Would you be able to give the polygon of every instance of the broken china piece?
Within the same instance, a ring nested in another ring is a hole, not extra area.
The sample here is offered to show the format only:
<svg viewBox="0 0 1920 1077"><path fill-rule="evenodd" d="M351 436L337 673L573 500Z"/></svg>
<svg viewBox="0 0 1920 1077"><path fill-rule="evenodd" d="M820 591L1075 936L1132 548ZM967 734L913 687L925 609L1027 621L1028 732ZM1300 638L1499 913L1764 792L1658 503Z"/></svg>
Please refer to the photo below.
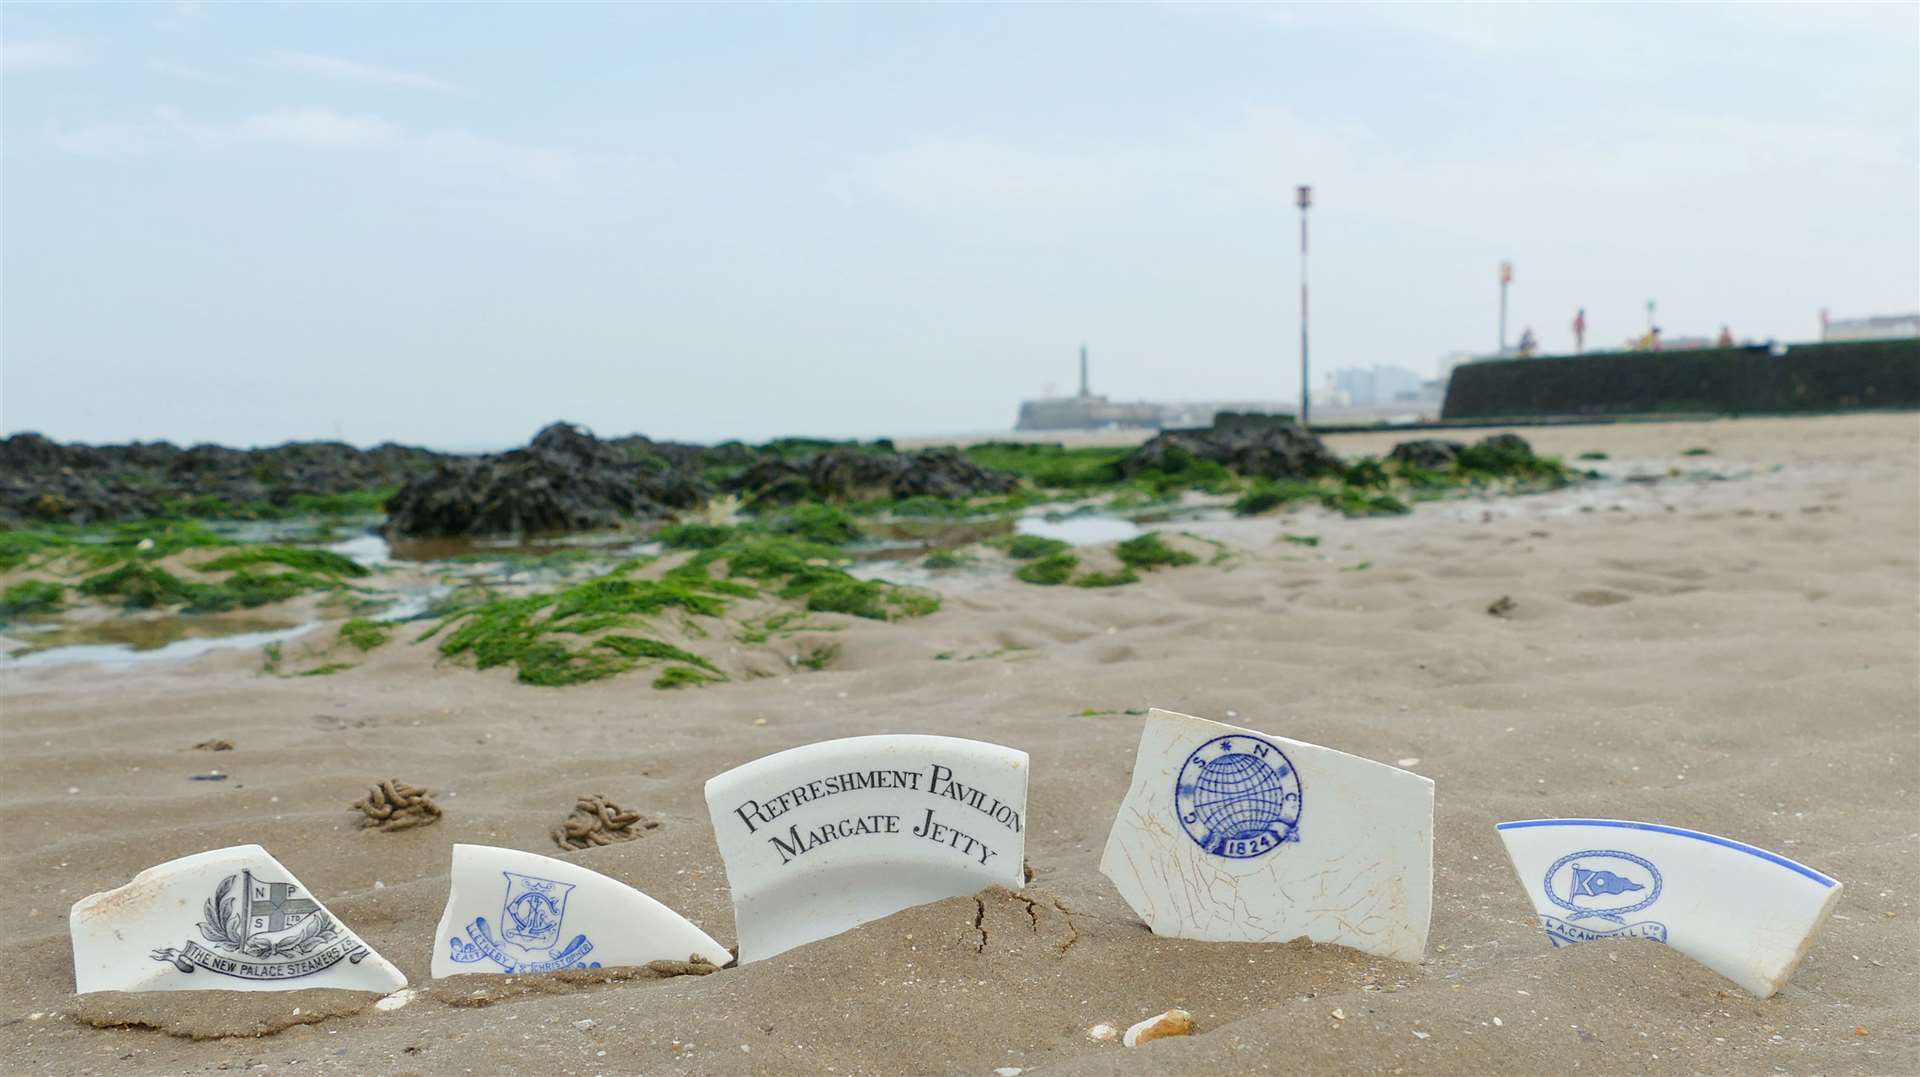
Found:
<svg viewBox="0 0 1920 1077"><path fill-rule="evenodd" d="M471 844L453 845L449 899L438 925L431 969L434 978L467 973L526 973L645 964L657 960L686 961L691 955L721 967L732 961L727 950L686 918L637 889L573 863L523 851Z"/></svg>
<svg viewBox="0 0 1920 1077"><path fill-rule="evenodd" d="M796 747L743 765L708 780L705 793L733 895L741 963L760 960L919 904L973 893L994 884L1016 889L1023 884L1028 757L1024 752L984 742L931 735L882 735L849 738Z"/></svg>
<svg viewBox="0 0 1920 1077"><path fill-rule="evenodd" d="M1836 879L1782 856L1729 838L1662 824L1608 819L1541 819L1498 823L1497 829L1549 941L1556 947L1603 938L1641 938L1670 945L1763 999L1776 993L1804 957L1815 934L1831 913L1843 888Z"/></svg>
<svg viewBox="0 0 1920 1077"><path fill-rule="evenodd" d="M1434 782L1398 768L1324 747L1155 708L1144 724L1129 789L1104 849L1100 868L1156 935L1231 942L1285 942L1302 936L1402 961L1421 961L1430 926Z"/></svg>
<svg viewBox="0 0 1920 1077"><path fill-rule="evenodd" d="M406 986L406 977L337 920L285 867L256 844L202 852L148 868L123 887L86 897L71 907L70 920L77 992L187 990L271 991L322 988L390 992Z"/></svg>

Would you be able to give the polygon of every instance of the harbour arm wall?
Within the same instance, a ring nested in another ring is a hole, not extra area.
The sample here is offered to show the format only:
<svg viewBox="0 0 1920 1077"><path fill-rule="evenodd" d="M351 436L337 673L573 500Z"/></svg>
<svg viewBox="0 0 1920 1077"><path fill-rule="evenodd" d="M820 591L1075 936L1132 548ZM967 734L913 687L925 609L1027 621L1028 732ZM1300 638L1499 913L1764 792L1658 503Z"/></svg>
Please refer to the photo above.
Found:
<svg viewBox="0 0 1920 1077"><path fill-rule="evenodd" d="M1792 345L1779 355L1765 346L1684 351L1611 353L1588 356L1487 361L1460 365L1451 374L1442 411L1442 421L1667 414L1779 414L1920 408L1920 339L1905 339Z"/></svg>

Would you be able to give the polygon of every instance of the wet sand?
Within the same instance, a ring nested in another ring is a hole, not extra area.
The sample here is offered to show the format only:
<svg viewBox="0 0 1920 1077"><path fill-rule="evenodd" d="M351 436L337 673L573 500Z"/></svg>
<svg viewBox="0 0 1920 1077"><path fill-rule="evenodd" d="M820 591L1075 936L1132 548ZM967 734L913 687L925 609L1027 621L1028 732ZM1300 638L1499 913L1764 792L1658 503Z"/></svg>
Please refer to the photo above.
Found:
<svg viewBox="0 0 1920 1077"><path fill-rule="evenodd" d="M1423 503L1408 517L1351 521L1314 512L1194 526L1236 553L1226 564L1166 570L1114 590L1030 587L999 575L964 580L937 615L899 624L848 622L830 669L679 692L654 691L641 673L556 691L450 665L402 638L329 678L263 677L258 651L222 651L176 665L30 667L3 673L0 1071L125 1074L251 1068L304 1073L986 1073L1506 1072L1920 1072L1920 836L1915 825L1919 758L1920 416L1874 416L1521 430L1544 453L1608 452L1607 471L1653 477L1524 498ZM704 779L748 759L813 740L880 732L931 732L995 740L1032 753L1028 889L931 904L751 966L698 977L454 978L387 1012L355 996L203 993L75 998L65 916L72 902L168 858L246 841L264 844L366 940L424 988L452 842L482 842L558 854L548 835L582 793L602 792L662 823L634 842L565 855L643 889L731 943L731 906L700 792ZM1435 912L1426 962L1401 965L1330 946L1231 946L1154 938L1095 868L1131 763L1141 719L1125 712L1155 704L1407 765L1437 781ZM1634 817L1696 827L1783 852L1846 882L1840 908L1785 991L1761 1002L1662 946L1631 941L1549 950L1492 828L1500 820L1550 815ZM441 822L397 833L361 832L346 805L388 775L440 790ZM1096 1022L1124 1026L1174 1006L1193 1012L1197 1034L1133 1049L1086 1038ZM1392 435L1330 438L1342 454L1385 451ZM192 750L210 737L233 741L231 752ZM1319 535L1315 549L1284 542L1283 533Z"/></svg>

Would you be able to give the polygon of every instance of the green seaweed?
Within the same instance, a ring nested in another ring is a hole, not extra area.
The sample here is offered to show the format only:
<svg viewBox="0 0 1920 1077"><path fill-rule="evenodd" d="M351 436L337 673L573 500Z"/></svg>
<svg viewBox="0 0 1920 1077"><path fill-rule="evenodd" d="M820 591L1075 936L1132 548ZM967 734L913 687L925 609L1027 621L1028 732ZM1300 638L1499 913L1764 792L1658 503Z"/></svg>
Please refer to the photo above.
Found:
<svg viewBox="0 0 1920 1077"><path fill-rule="evenodd" d="M1308 547L1317 547L1320 543L1320 537L1312 535L1282 534L1283 541L1293 544Z"/></svg>
<svg viewBox="0 0 1920 1077"><path fill-rule="evenodd" d="M355 618L344 623L339 630L340 638L362 652L371 651L386 643L390 639L395 627L390 623L374 621L362 618Z"/></svg>
<svg viewBox="0 0 1920 1077"><path fill-rule="evenodd" d="M1003 542L1003 547L1009 557L1020 560L1030 560L1047 557L1070 550L1070 544L1060 539L1034 535L1022 534L1011 536Z"/></svg>
<svg viewBox="0 0 1920 1077"><path fill-rule="evenodd" d="M1395 496L1384 494L1372 494L1350 487L1343 487L1332 506L1348 517L1360 517L1382 515L1403 515L1411 512L1411 508Z"/></svg>
<svg viewBox="0 0 1920 1077"><path fill-rule="evenodd" d="M1046 586L1059 585L1067 581L1079 563L1075 555L1065 552L1056 552L1032 561L1018 569L1014 574L1019 579L1028 583Z"/></svg>
<svg viewBox="0 0 1920 1077"><path fill-rule="evenodd" d="M841 649L838 644L825 644L820 646L810 648L803 653L797 654L792 658L792 664L797 668L804 668L814 671L822 671L838 657Z"/></svg>
<svg viewBox="0 0 1920 1077"><path fill-rule="evenodd" d="M627 635L609 635L596 641L596 646L606 647L629 658L662 659L681 662L718 674L720 670L707 659L662 641Z"/></svg>
<svg viewBox="0 0 1920 1077"><path fill-rule="evenodd" d="M1693 447L1685 450L1681 455L1691 457L1695 457L1712 455L1712 450L1704 447Z"/></svg>
<svg viewBox="0 0 1920 1077"><path fill-rule="evenodd" d="M1587 451L1579 454L1577 459L1591 461L1604 461L1609 459L1609 454L1601 451Z"/></svg>
<svg viewBox="0 0 1920 1077"><path fill-rule="evenodd" d="M1128 585L1139 582L1140 576L1130 568L1124 568L1116 572L1104 572L1090 573L1071 580L1073 586L1085 588L1101 588Z"/></svg>
<svg viewBox="0 0 1920 1077"><path fill-rule="evenodd" d="M11 571L24 565L38 554L71 546L70 540L49 532L37 530L0 530L0 571Z"/></svg>
<svg viewBox="0 0 1920 1077"><path fill-rule="evenodd" d="M186 612L217 612L239 608L249 608L287 600L308 592L338 588L338 580L296 571L289 571L262 575L243 568L231 574L223 581L211 584L195 583L188 584L189 594L185 608Z"/></svg>
<svg viewBox="0 0 1920 1077"><path fill-rule="evenodd" d="M655 533L652 537L667 549L710 549L724 544L734 538L737 530L732 527L695 521L672 524Z"/></svg>
<svg viewBox="0 0 1920 1077"><path fill-rule="evenodd" d="M1178 566L1196 563L1199 559L1196 555L1167 546L1157 532L1149 532L1120 543L1115 548L1116 555L1128 567L1134 569L1151 569L1163 566Z"/></svg>
<svg viewBox="0 0 1920 1077"><path fill-rule="evenodd" d="M1342 480L1347 486L1374 489L1384 489L1390 485L1391 477L1381 461L1373 457L1362 457L1350 464L1345 470Z"/></svg>
<svg viewBox="0 0 1920 1077"><path fill-rule="evenodd" d="M247 547L221 556L198 566L198 570L208 572L233 571L265 564L275 564L301 571L343 577L357 578L369 575L368 569L349 558L331 551L311 548L266 545Z"/></svg>
<svg viewBox="0 0 1920 1077"><path fill-rule="evenodd" d="M701 658L653 638L611 634L579 647L563 641L613 629L642 627L658 616L678 616L681 629L699 637L708 633L697 620L723 617L735 599L763 595L763 587L808 609L885 620L922 616L939 608L938 596L877 581L859 581L841 569L834 549L781 537L753 535L700 551L656 580L640 580L617 576L597 577L554 592L488 601L452 612L421 639L447 632L437 645L444 656L470 659L478 669L512 664L521 682L546 686L574 684L616 675L643 661L664 659L702 667L718 678L718 670ZM769 616L763 626L743 625L738 636L745 642L762 642L773 633L803 630L786 627L799 612L788 610L788 616ZM674 685L694 683L674 673ZM712 575L719 565L726 566L723 578Z"/></svg>
<svg viewBox="0 0 1920 1077"><path fill-rule="evenodd" d="M331 494L296 494L290 500L289 507L293 515L348 516L377 515L385 512L385 503L399 490L397 485Z"/></svg>
<svg viewBox="0 0 1920 1077"><path fill-rule="evenodd" d="M77 588L81 594L98 598L114 597L120 599L123 606L129 609L143 609L189 603L195 599L195 587L161 568L134 561L83 580Z"/></svg>
<svg viewBox="0 0 1920 1077"><path fill-rule="evenodd" d="M325 676L342 671L353 668L352 664L335 662L325 664L310 670L303 671L297 676L306 677Z"/></svg>
<svg viewBox="0 0 1920 1077"><path fill-rule="evenodd" d="M1190 486L1211 493L1225 493L1234 487L1234 474L1221 463L1196 456L1183 446L1172 445L1162 454L1162 467L1143 470L1132 476L1131 483L1159 497L1165 497Z"/></svg>
<svg viewBox="0 0 1920 1077"><path fill-rule="evenodd" d="M841 509L828 505L809 503L795 506L773 517L765 526L772 533L792 537L801 541L832 546L842 546L861 540L865 535L853 518Z"/></svg>
<svg viewBox="0 0 1920 1077"><path fill-rule="evenodd" d="M937 551L925 557L924 566L931 570L950 570L962 568L974 564L977 560L972 557L958 554L948 551Z"/></svg>
<svg viewBox="0 0 1920 1077"><path fill-rule="evenodd" d="M964 449L965 454L982 465L1015 474L1040 487L1057 488L1081 488L1114 484L1122 480L1116 465L1134 450L1125 447L1068 449L1058 443L1025 443L989 442Z"/></svg>
<svg viewBox="0 0 1920 1077"><path fill-rule="evenodd" d="M1318 501L1327 497L1327 491L1317 484L1299 480L1284 479L1280 480L1257 480L1249 491L1239 498L1231 508L1237 515L1257 515L1279 507L1301 501Z"/></svg>
<svg viewBox="0 0 1920 1077"><path fill-rule="evenodd" d="M874 620L893 620L899 617L921 617L937 611L941 602L937 596L892 586L878 581L849 578L829 581L810 588L806 594L806 607L813 611L842 613Z"/></svg>
<svg viewBox="0 0 1920 1077"><path fill-rule="evenodd" d="M668 667L655 678L651 685L656 689L669 690L687 686L697 686L721 681L725 678L686 665L677 665Z"/></svg>
<svg viewBox="0 0 1920 1077"><path fill-rule="evenodd" d="M117 525L106 531L103 543L85 548L91 559L103 563L134 557L155 560L190 549L209 548L235 545L229 540L221 537L198 521L160 518Z"/></svg>
<svg viewBox="0 0 1920 1077"><path fill-rule="evenodd" d="M66 588L61 584L49 581L25 580L9 585L0 595L0 618L47 613L58 611L62 606Z"/></svg>

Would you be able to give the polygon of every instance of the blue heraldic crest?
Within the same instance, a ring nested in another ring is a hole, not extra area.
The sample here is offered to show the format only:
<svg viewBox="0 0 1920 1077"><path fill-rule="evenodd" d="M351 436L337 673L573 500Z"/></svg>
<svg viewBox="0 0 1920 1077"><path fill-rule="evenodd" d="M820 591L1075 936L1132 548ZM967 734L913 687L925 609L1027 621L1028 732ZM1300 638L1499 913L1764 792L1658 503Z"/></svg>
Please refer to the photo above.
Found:
<svg viewBox="0 0 1920 1077"><path fill-rule="evenodd" d="M1572 914L1567 919L1543 914L1539 920L1552 945L1556 947L1603 938L1641 938L1662 943L1668 942L1667 927L1662 922L1647 920L1628 922L1627 916L1651 907L1660 897L1665 883L1658 869L1647 859L1618 850L1589 850L1559 858L1547 871L1544 883L1547 900ZM1581 920L1602 922L1598 924L1579 924Z"/></svg>
<svg viewBox="0 0 1920 1077"><path fill-rule="evenodd" d="M467 939L450 938L451 960L462 963L490 961L509 973L528 973L600 967L600 963L585 960L594 946L584 934L577 934L562 947L562 931L568 898L575 885L511 872L503 872L507 882L497 938L486 917L477 917L466 928Z"/></svg>

